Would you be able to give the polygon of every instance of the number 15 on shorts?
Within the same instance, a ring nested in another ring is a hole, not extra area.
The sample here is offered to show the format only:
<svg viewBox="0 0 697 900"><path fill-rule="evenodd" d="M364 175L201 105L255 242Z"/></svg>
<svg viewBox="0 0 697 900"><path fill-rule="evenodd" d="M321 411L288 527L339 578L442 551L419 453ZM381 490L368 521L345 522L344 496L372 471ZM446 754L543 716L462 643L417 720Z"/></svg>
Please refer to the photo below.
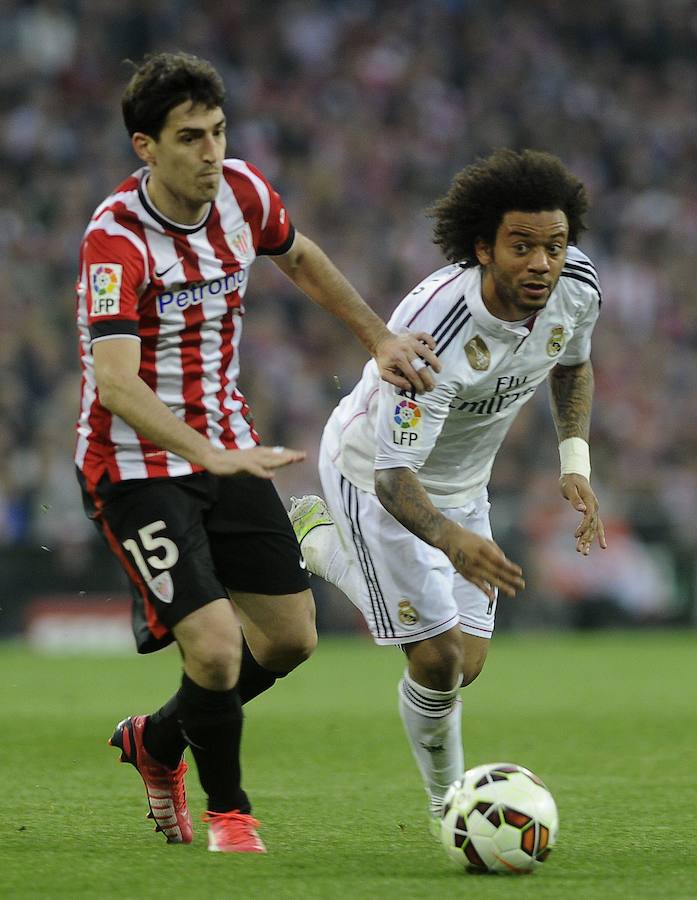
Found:
<svg viewBox="0 0 697 900"><path fill-rule="evenodd" d="M160 534L167 526L163 520L157 520L138 529L138 540L131 538L123 542L123 547L132 557L139 572L152 592L164 603L171 603L173 599L173 583L168 570L174 566L179 558L179 551L174 541ZM153 554L146 556L144 551ZM161 555L156 555L156 551L160 551Z"/></svg>

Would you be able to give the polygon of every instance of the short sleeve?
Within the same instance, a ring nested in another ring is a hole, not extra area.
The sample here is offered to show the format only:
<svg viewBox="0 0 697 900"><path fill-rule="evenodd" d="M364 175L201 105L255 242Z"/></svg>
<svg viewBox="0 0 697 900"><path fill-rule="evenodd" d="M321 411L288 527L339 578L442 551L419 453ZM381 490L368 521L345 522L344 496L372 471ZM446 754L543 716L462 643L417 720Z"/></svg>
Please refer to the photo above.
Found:
<svg viewBox="0 0 697 900"><path fill-rule="evenodd" d="M431 275L404 298L391 317L387 327L398 333L408 328L418 327L435 335L439 334L436 351L443 367L436 377L436 386L432 391L418 395L404 392L385 382L381 382L376 423L376 446L375 469L406 467L416 472L424 465L435 445L450 411L450 405L461 383L459 372L459 342L450 340L449 336L458 332L466 312L464 297L455 285L462 271L459 267L448 266Z"/></svg>
<svg viewBox="0 0 697 900"><path fill-rule="evenodd" d="M81 268L88 323L92 340L114 335L138 335L139 314L138 309L139 289L144 280L145 268L142 253L124 236L111 236L100 230L96 229L88 233L83 243Z"/></svg>
<svg viewBox="0 0 697 900"><path fill-rule="evenodd" d="M447 418L454 391L442 380L434 390L422 395L406 394L387 383L381 382L376 421L376 446L375 469L384 469L406 467L416 472L424 465L434 447Z"/></svg>
<svg viewBox="0 0 697 900"><path fill-rule="evenodd" d="M591 340L594 327L599 315L600 305L600 298L595 290L589 289L591 295L586 308L581 314L572 335L558 360L559 364L569 366L579 365L589 359L591 354Z"/></svg>
<svg viewBox="0 0 697 900"><path fill-rule="evenodd" d="M247 163L248 170L262 183L268 198L268 208L262 217L260 241L257 250L257 255L280 255L287 252L292 246L295 236L295 230L281 197L262 173L251 164Z"/></svg>

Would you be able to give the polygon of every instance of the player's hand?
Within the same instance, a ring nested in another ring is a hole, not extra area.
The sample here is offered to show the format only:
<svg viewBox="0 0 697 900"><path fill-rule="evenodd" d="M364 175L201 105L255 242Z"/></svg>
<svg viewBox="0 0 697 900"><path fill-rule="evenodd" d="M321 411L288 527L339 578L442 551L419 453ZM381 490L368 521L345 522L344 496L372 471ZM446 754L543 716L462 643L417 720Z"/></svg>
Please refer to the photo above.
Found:
<svg viewBox="0 0 697 900"><path fill-rule="evenodd" d="M390 332L378 341L374 353L382 379L399 388L406 390L413 390L419 393L432 390L435 386L434 372L440 372L442 365L433 350L437 344L432 336L423 332L405 332L398 335Z"/></svg>
<svg viewBox="0 0 697 900"><path fill-rule="evenodd" d="M525 588L521 567L508 559L496 543L454 523L449 523L446 541L443 548L457 571L468 581L480 588L491 602L495 601L496 588L508 596L514 597L517 591Z"/></svg>
<svg viewBox="0 0 697 900"><path fill-rule="evenodd" d="M274 447L258 446L253 448L238 450L227 450L212 448L204 463L206 469L215 475L226 476L247 474L266 479L273 478L276 470L291 464L302 461L306 458L306 452L282 447Z"/></svg>
<svg viewBox="0 0 697 900"><path fill-rule="evenodd" d="M576 510L583 513L583 517L575 533L577 552L586 556L590 553L591 545L596 537L601 549L606 549L607 545L603 523L598 514L599 503L587 479L582 475L570 473L560 476L560 489L562 494Z"/></svg>

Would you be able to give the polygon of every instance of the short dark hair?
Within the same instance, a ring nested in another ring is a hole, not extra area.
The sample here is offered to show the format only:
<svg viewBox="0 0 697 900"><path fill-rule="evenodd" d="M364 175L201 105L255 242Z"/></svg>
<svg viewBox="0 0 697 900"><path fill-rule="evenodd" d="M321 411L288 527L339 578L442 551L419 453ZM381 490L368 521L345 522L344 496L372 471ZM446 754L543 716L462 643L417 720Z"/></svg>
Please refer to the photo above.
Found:
<svg viewBox="0 0 697 900"><path fill-rule="evenodd" d="M209 109L222 106L225 98L225 90L222 78L210 63L195 56L181 52L173 53L164 52L147 56L132 75L122 98L122 111L126 127L130 136L137 132L142 132L158 140L170 109L188 100L195 104L200 104Z"/></svg>
<svg viewBox="0 0 697 900"><path fill-rule="evenodd" d="M583 218L589 207L588 195L582 182L570 173L556 156L541 151L501 149L463 169L454 178L447 194L438 200L427 213L435 220L433 239L450 261L476 260L475 243L479 239L492 246L495 242L496 233L507 211L535 212L560 209L566 214L569 225L569 241L574 244L585 227Z"/></svg>

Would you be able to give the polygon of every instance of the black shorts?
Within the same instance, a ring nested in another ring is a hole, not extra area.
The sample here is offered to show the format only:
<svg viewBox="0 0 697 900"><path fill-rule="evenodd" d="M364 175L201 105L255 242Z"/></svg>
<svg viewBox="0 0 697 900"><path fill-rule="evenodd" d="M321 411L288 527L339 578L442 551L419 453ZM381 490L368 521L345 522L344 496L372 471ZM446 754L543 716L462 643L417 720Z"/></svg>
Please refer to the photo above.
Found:
<svg viewBox="0 0 697 900"><path fill-rule="evenodd" d="M227 594L227 590L273 595L296 594L310 587L293 528L272 482L250 476L220 477L207 473L160 479L136 479L113 483L104 476L94 491L89 491L79 471L85 509L129 576L133 601L133 627L139 652L146 653L160 648L172 642L171 628L191 612Z"/></svg>

